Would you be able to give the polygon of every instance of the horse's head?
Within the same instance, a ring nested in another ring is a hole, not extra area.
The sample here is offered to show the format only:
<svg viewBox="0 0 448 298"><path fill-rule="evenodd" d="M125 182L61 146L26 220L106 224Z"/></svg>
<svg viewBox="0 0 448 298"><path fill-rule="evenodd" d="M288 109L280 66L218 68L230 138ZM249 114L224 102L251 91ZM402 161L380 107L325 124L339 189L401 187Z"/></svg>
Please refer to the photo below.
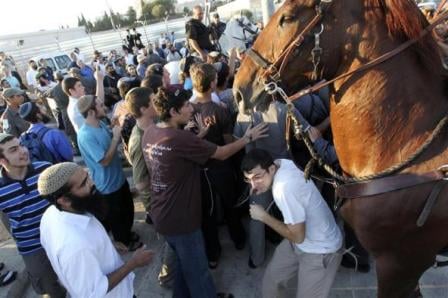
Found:
<svg viewBox="0 0 448 298"><path fill-rule="evenodd" d="M244 100L244 107L248 109L267 100L267 95L264 91L265 83L271 81L281 79L282 87L290 93L297 90L313 81L322 79L327 76L335 73L342 57L341 50L346 40L345 36L349 29L346 24L356 17L357 12L355 7L344 16L338 13L346 1L314 0L286 0L271 18L267 25L257 38L251 50L250 56L245 58L236 77L234 86L235 96L238 101Z"/></svg>

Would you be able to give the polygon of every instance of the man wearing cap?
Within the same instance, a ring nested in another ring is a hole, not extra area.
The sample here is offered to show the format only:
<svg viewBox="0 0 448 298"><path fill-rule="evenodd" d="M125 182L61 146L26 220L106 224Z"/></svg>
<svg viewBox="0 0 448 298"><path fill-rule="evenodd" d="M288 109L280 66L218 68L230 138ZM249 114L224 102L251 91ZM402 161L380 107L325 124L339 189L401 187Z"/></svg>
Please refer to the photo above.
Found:
<svg viewBox="0 0 448 298"><path fill-rule="evenodd" d="M29 128L29 124L21 118L18 113L19 107L24 101L24 97L25 91L17 88L8 88L3 91L2 95L6 99L7 107L5 111L1 117L1 123L3 130L3 132L14 135L16 137L18 137L25 131Z"/></svg>
<svg viewBox="0 0 448 298"><path fill-rule="evenodd" d="M214 48L210 40L209 35L210 34L209 30L202 22L204 16L202 6L198 5L193 8L193 16L186 24L186 34L189 48L190 52L195 52L201 57L203 61L206 61L207 52L212 51Z"/></svg>
<svg viewBox="0 0 448 298"><path fill-rule="evenodd" d="M141 54L137 56L137 60L138 64L136 69L138 74L140 78L141 79L143 79L145 77L145 73L147 68L147 58L145 55Z"/></svg>
<svg viewBox="0 0 448 298"><path fill-rule="evenodd" d="M39 294L48 294L52 297L65 297L65 291L60 285L48 259L41 245L39 228L42 215L49 205L48 201L42 198L37 191L37 180L42 171L48 167L51 163L43 162L30 162L28 151L25 147L21 146L18 139L14 136L9 134L0 133L0 210L7 215L10 225L10 230L13 237L16 242L18 251L22 257L34 289Z"/></svg>
<svg viewBox="0 0 448 298"><path fill-rule="evenodd" d="M69 97L69 103L67 108L67 112L70 120L76 132L77 132L84 123L85 119L81 114L78 109L77 104L80 97L86 94L83 84L79 78L69 77L64 79L62 83L62 87L64 91ZM103 84L104 76L100 71L96 71L94 75L96 80L96 96L100 101L104 102L104 86Z"/></svg>
<svg viewBox="0 0 448 298"><path fill-rule="evenodd" d="M110 227L115 240L124 243L132 252L142 244L138 240L139 236L131 231L134 218L134 206L131 192L123 171L122 164L117 149L121 139L121 127L116 125L112 128L112 132L101 120L106 114L104 104L93 96L87 95L81 97L77 104L79 111L85 118L85 122L78 132L78 143L81 154L85 162L92 174L93 181L101 194L104 198L109 208L105 222L106 226Z"/></svg>
<svg viewBox="0 0 448 298"><path fill-rule="evenodd" d="M49 117L45 115L35 103L28 102L21 105L19 109L19 114L22 119L30 123L30 128L23 134L34 134L39 137L42 136L40 141L43 143L51 155L53 163L73 160L73 150L65 134L61 130L48 128L43 124L49 121Z"/></svg>
<svg viewBox="0 0 448 298"><path fill-rule="evenodd" d="M43 196L52 204L43 215L40 227L42 244L55 271L61 282L67 289L71 297L105 297L130 298L134 297L133 281L135 276L132 270L148 265L153 257L153 252L142 248L136 251L134 255L125 263L124 263L100 222L91 213L99 204L95 187L86 171L75 163L65 162L47 168L41 175L37 181L39 193Z"/></svg>

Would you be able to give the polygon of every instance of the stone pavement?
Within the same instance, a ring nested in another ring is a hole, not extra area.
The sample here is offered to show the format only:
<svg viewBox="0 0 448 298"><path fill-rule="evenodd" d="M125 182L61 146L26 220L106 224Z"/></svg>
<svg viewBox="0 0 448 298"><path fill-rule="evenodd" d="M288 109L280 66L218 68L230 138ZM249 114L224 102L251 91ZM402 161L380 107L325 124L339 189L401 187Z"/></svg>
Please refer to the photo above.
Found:
<svg viewBox="0 0 448 298"><path fill-rule="evenodd" d="M247 264L248 258L248 248L242 251L236 251L225 229L223 226L220 231L223 253L218 268L212 272L218 291L232 292L236 298L260 298L260 284L264 268L250 269ZM153 228L144 222L145 213L141 202L135 202L136 212L134 228L148 248L156 252L155 260L147 267L136 270L135 293L138 297L171 297L171 291L160 287L157 282L157 277L160 266L160 254L162 242L158 237ZM344 268L340 268L331 292L330 298L365 298L376 297L376 282L374 269L368 274L358 273ZM443 268L430 268L421 279L422 292L425 298L448 298L448 267ZM0 229L0 236L3 240L0 244L0 261L5 263L5 269L22 271L24 266L20 256L18 255L14 241L8 237L6 233ZM29 298L38 297L29 286L25 294L8 296L8 291L19 281L16 281L9 286L0 288L0 297ZM293 286L293 281L291 286L285 289L282 297L295 297ZM272 244L268 244L269 257L275 248Z"/></svg>

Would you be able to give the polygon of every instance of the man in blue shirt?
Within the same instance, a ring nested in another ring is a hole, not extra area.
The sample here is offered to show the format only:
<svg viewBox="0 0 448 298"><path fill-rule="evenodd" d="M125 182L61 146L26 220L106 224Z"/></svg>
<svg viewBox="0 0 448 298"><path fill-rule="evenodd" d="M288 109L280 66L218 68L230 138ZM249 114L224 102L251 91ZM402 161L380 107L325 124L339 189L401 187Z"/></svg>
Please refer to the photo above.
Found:
<svg viewBox="0 0 448 298"><path fill-rule="evenodd" d="M48 201L42 198L37 191L37 181L39 176L42 171L52 164L45 162L35 162L31 163L29 157L27 149L19 144L19 140L11 134L0 133L0 210L7 215L9 221L11 233L17 244L17 248L24 261L26 270L30 276L34 290L39 294L48 294L52 297L65 297L65 289L59 284L57 276L53 270L45 252L42 248L40 240L40 233L39 229L42 216L49 205Z"/></svg>
<svg viewBox="0 0 448 298"><path fill-rule="evenodd" d="M21 105L19 109L19 114L21 118L31 124L30 128L24 133L34 133L38 136L41 131L43 133L41 141L52 155L54 163L56 163L73 160L73 150L67 137L63 132L57 129L52 129L48 128L43 124L49 121L49 117L42 113L39 107L34 103L28 102Z"/></svg>
<svg viewBox="0 0 448 298"><path fill-rule="evenodd" d="M105 203L108 207L108 213L103 223L107 229L110 228L115 240L127 245L129 250L134 250L142 245L138 240L138 235L131 232L134 218L134 207L132 197L129 186L124 174L121 161L117 152L117 148L121 138L121 127L117 125L113 127L112 131L100 120L106 116L104 103L95 96L89 95L85 95L80 98L77 105L80 113L86 118L85 122L81 127L77 134L79 148L82 156L91 173L94 182L99 192L103 195Z"/></svg>

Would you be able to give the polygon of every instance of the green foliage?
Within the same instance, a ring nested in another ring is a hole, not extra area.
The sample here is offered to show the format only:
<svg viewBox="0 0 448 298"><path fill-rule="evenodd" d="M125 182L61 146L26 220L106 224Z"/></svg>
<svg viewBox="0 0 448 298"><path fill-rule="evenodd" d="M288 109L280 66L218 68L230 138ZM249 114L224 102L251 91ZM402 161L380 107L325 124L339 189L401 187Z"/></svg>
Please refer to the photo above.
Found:
<svg viewBox="0 0 448 298"><path fill-rule="evenodd" d="M165 7L164 6L160 4L155 4L157 5L153 6L151 13L155 18L160 19L164 17L165 16L165 12L167 11Z"/></svg>
<svg viewBox="0 0 448 298"><path fill-rule="evenodd" d="M188 7L184 7L183 10L183 14L186 15L184 14L188 15L191 15L191 11Z"/></svg>
<svg viewBox="0 0 448 298"><path fill-rule="evenodd" d="M242 9L240 13L245 16L251 21L253 22L253 15L252 11L251 11L247 9Z"/></svg>
<svg viewBox="0 0 448 298"><path fill-rule="evenodd" d="M137 19L137 14L135 10L132 6L129 6L129 7L126 13L127 18L127 22L126 23L130 25L135 23L135 22Z"/></svg>

